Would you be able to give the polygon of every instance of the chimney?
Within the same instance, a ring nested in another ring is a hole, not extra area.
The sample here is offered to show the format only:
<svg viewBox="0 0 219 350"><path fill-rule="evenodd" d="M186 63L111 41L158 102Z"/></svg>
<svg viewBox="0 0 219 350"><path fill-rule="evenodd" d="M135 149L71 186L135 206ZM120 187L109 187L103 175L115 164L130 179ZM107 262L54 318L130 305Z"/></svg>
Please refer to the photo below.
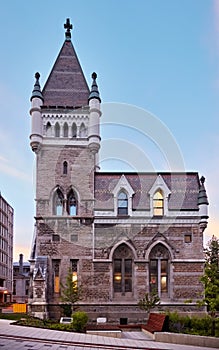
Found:
<svg viewBox="0 0 219 350"><path fill-rule="evenodd" d="M23 254L20 254L19 257L19 274L23 274Z"/></svg>

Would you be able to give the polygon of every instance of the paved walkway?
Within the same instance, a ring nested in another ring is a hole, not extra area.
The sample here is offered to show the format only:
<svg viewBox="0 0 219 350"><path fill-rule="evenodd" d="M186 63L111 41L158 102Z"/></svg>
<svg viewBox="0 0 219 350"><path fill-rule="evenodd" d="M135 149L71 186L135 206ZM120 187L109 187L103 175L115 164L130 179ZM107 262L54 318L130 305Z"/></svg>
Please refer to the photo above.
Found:
<svg viewBox="0 0 219 350"><path fill-rule="evenodd" d="M194 346L189 346L174 344L156 342L150 339L145 335L140 332L125 332L124 335L127 338L115 338L93 335L58 331L28 327L19 326L10 324L11 321L0 319L0 348L3 350L10 349L33 349L31 350L49 348L52 350L66 349L71 350L83 350L81 349L90 350L111 350L126 350L130 349L135 350L146 350L150 349L163 350L194 350ZM212 350L212 348L202 347L196 347L195 350ZM18 346L19 347L15 347L15 341ZM5 341L6 337L8 341Z"/></svg>

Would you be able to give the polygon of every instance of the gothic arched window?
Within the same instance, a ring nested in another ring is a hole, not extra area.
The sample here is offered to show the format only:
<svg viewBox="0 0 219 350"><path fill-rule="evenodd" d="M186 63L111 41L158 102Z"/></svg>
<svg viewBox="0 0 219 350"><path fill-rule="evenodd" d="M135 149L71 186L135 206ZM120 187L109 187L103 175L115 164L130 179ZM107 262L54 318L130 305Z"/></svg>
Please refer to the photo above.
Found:
<svg viewBox="0 0 219 350"><path fill-rule="evenodd" d="M53 210L55 215L63 215L64 196L63 195L60 189L58 188L55 193L54 196L54 201Z"/></svg>
<svg viewBox="0 0 219 350"><path fill-rule="evenodd" d="M52 130L51 123L49 122L47 122L46 127L46 134L47 136L51 136L52 132Z"/></svg>
<svg viewBox="0 0 219 350"><path fill-rule="evenodd" d="M68 125L65 121L63 128L63 135L64 137L68 137Z"/></svg>
<svg viewBox="0 0 219 350"><path fill-rule="evenodd" d="M81 137L86 137L86 129L84 124L83 122L80 126L79 135Z"/></svg>
<svg viewBox="0 0 219 350"><path fill-rule="evenodd" d="M58 122L56 122L55 127L55 137L60 137L60 126Z"/></svg>
<svg viewBox="0 0 219 350"><path fill-rule="evenodd" d="M68 165L67 161L64 161L63 164L63 174L66 175L67 175L68 171Z"/></svg>
<svg viewBox="0 0 219 350"><path fill-rule="evenodd" d="M163 216L164 212L164 200L163 195L161 190L159 190L155 192L153 199L153 215L156 216Z"/></svg>
<svg viewBox="0 0 219 350"><path fill-rule="evenodd" d="M128 215L128 197L126 193L123 190L119 192L118 197L118 215Z"/></svg>
<svg viewBox="0 0 219 350"><path fill-rule="evenodd" d="M114 296L119 295L117 296L125 295L130 296L132 292L133 278L133 255L131 250L127 245L123 243L118 247L116 249L113 256L113 284Z"/></svg>
<svg viewBox="0 0 219 350"><path fill-rule="evenodd" d="M149 276L150 288L150 292L155 291L156 291L159 297L167 297L169 294L169 263L170 257L168 249L162 244L158 243L155 247L153 247L150 253L149 258L149 270L150 278Z"/></svg>
<svg viewBox="0 0 219 350"><path fill-rule="evenodd" d="M72 126L72 137L75 138L77 137L77 127L75 123L73 123Z"/></svg>
<svg viewBox="0 0 219 350"><path fill-rule="evenodd" d="M67 201L67 211L68 215L74 216L77 215L77 200L75 194L73 190L70 190L69 194L68 192Z"/></svg>

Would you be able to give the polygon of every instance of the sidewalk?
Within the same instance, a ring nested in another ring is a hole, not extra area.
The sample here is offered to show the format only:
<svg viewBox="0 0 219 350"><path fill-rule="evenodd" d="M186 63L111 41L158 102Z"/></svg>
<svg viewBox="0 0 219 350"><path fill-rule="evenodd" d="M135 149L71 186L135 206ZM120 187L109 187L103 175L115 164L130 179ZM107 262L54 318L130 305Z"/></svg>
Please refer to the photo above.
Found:
<svg viewBox="0 0 219 350"><path fill-rule="evenodd" d="M28 327L19 326L10 324L11 321L5 320L0 319L0 336L8 337L23 337L32 341L36 340L45 341L50 341L52 344L56 342L62 343L62 342L70 346L72 342L78 346L88 345L90 349L96 347L113 348L118 349L120 348L125 349L141 350L145 349L180 350L194 350L194 346L190 346L175 344L156 342L150 339L146 336L144 337L140 331L139 338L135 331L135 335L134 339L120 338L112 338L94 335L90 335L81 333L74 333L58 331ZM214 348L202 347L196 347L195 350L211 350Z"/></svg>

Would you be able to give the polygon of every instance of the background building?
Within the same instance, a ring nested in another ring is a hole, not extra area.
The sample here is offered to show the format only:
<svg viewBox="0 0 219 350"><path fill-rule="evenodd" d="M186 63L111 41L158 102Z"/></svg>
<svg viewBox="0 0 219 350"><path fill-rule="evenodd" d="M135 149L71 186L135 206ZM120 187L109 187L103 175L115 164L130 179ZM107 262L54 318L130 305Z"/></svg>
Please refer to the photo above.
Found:
<svg viewBox="0 0 219 350"><path fill-rule="evenodd" d="M23 259L23 254L19 254L19 262L14 262L13 265L13 302L20 303L27 303L28 301L29 286L30 278L30 263L28 262L24 262Z"/></svg>
<svg viewBox="0 0 219 350"><path fill-rule="evenodd" d="M0 193L0 303L8 302L11 301L12 289L13 263L13 220L14 210L7 202Z"/></svg>
<svg viewBox="0 0 219 350"><path fill-rule="evenodd" d="M125 323L142 322L145 316L137 307L137 303L144 294L155 289L159 295L163 309L186 311L197 311L196 301L200 298L203 287L200 281L204 266L203 245L203 232L207 225L208 211L208 202L204 184L205 178L200 179L197 172L163 173L100 172L98 158L101 142L99 130L101 113L101 100L96 81L97 75L93 73L90 91L71 41L71 25L68 19L65 25L66 31L64 43L42 91L39 82L40 74L36 73L36 80L31 98L31 110L32 128L30 138L30 145L36 156L36 227L31 256L31 277L29 306L33 316L59 318L61 285L65 280L70 267L72 276L83 289L83 298L78 305L89 314L90 320L96 320L98 316L106 317L109 322ZM192 304L184 303L189 299L193 299Z"/></svg>

